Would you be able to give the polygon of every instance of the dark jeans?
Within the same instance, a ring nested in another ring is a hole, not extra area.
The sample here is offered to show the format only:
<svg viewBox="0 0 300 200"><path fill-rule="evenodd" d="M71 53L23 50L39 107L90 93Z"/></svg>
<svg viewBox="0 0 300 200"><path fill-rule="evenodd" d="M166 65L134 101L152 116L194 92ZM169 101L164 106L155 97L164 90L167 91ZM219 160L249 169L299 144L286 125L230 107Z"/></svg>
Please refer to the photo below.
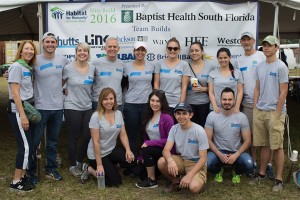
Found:
<svg viewBox="0 0 300 200"><path fill-rule="evenodd" d="M69 109L65 109L65 120L68 132L68 150L70 165L72 166L76 166L76 161L81 162L83 161L87 154L87 148L91 137L89 127L89 122L93 111L91 109L84 111L73 110ZM80 135L81 135L81 145L79 150L77 153L77 142Z"/></svg>
<svg viewBox="0 0 300 200"><path fill-rule="evenodd" d="M10 112L8 115L10 122L12 126L14 135L15 135L18 149L17 150L16 159L16 163L15 168L18 169L26 169L33 158L33 154L34 148L33 149L34 135L34 127L35 125L31 123L29 125L29 129L26 131L24 131L21 124L21 120L19 114L20 113L14 113Z"/></svg>
<svg viewBox="0 0 300 200"><path fill-rule="evenodd" d="M198 105L190 104L190 105L192 108L194 114L191 120L196 123L200 125L204 128L207 116L208 116L209 112L209 103L205 104L202 104Z"/></svg>
<svg viewBox="0 0 300 200"><path fill-rule="evenodd" d="M150 167L158 165L157 164L157 162L160 157L162 157L162 154L163 148L156 146L149 146L145 147L140 149L142 149L142 153L145 165L147 166L145 167Z"/></svg>
<svg viewBox="0 0 300 200"><path fill-rule="evenodd" d="M123 115L124 113L124 118L125 126L128 137L131 150L137 158L138 153L138 149L140 149L141 143L142 140L143 142L143 136L144 132L145 131L141 130L141 125L144 118L145 112L147 107L147 103L143 104L139 104L125 103L124 106L124 110ZM137 148L137 145L138 137L140 138L139 143Z"/></svg>
<svg viewBox="0 0 300 200"><path fill-rule="evenodd" d="M232 165L234 170L236 173L236 174L240 175L243 173L253 170L254 164L253 166L253 161L250 155L249 154L244 152L245 153L242 153ZM214 152L210 151L209 151L207 155L207 170L211 173L216 174L220 172L223 165L225 165L217 156ZM227 154L232 154L236 152L224 151L226 150L220 150L222 153Z"/></svg>

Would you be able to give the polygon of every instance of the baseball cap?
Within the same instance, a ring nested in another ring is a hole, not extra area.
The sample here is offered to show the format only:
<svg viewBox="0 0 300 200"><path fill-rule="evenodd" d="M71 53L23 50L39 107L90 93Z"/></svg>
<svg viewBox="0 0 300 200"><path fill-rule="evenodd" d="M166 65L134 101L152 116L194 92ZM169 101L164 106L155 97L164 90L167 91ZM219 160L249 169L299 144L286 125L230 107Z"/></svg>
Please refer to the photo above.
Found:
<svg viewBox="0 0 300 200"><path fill-rule="evenodd" d="M137 48L144 47L146 50L147 48L147 47L145 43L140 41L136 42L134 45L134 49L139 49Z"/></svg>
<svg viewBox="0 0 300 200"><path fill-rule="evenodd" d="M280 44L279 40L274 36L270 35L268 36L263 40L262 44L265 42L267 42L271 45L275 45L275 43L278 47Z"/></svg>
<svg viewBox="0 0 300 200"><path fill-rule="evenodd" d="M42 40L43 40L48 37L53 38L57 41L57 38L55 34L51 32L46 32L46 34L45 32L42 38Z"/></svg>
<svg viewBox="0 0 300 200"><path fill-rule="evenodd" d="M175 106L174 112L178 111L176 110L181 110L185 111L192 112L192 110L191 106L187 103L183 102L185 103L180 103Z"/></svg>
<svg viewBox="0 0 300 200"><path fill-rule="evenodd" d="M245 32L241 34L241 38L243 38L243 36L247 36L253 39L254 39L254 37L252 33L250 32Z"/></svg>

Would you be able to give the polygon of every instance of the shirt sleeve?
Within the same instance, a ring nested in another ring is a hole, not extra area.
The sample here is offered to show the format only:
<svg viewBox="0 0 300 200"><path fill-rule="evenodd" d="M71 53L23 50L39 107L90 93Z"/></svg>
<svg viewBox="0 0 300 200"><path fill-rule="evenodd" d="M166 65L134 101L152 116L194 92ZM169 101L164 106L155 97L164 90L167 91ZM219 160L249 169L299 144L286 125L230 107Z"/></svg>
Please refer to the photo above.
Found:
<svg viewBox="0 0 300 200"><path fill-rule="evenodd" d="M17 66L19 65L14 65L14 64L10 66L8 70L9 75L8 78L8 83L16 83L20 84L21 83L22 75L22 71L21 67Z"/></svg>
<svg viewBox="0 0 300 200"><path fill-rule="evenodd" d="M279 78L278 76L279 80L279 83L287 83L289 82L288 77L288 69L284 64L283 68L282 65L279 69L278 73L280 74L278 74Z"/></svg>
<svg viewBox="0 0 300 200"><path fill-rule="evenodd" d="M183 75L186 76L191 76L192 73L188 63L186 61L182 61L183 71Z"/></svg>
<svg viewBox="0 0 300 200"><path fill-rule="evenodd" d="M175 142L175 134L174 136L175 132L175 128L174 127L176 126L173 126L170 130L167 141Z"/></svg>
<svg viewBox="0 0 300 200"><path fill-rule="evenodd" d="M89 128L98 129L100 129L100 126L98 117L98 113L96 112L95 111L91 117L89 124Z"/></svg>
<svg viewBox="0 0 300 200"><path fill-rule="evenodd" d="M205 127L212 129L213 129L213 119L214 111L212 111L212 113L211 111L207 117L205 125Z"/></svg>

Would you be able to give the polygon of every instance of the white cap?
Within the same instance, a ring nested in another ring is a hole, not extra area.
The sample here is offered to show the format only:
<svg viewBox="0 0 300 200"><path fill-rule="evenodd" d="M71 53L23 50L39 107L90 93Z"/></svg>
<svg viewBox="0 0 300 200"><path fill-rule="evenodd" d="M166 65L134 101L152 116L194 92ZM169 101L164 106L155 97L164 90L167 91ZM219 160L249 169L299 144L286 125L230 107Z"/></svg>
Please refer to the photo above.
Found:
<svg viewBox="0 0 300 200"><path fill-rule="evenodd" d="M241 38L245 37L243 36L248 36L250 38L254 39L254 37L252 33L250 32L245 32L241 34Z"/></svg>
<svg viewBox="0 0 300 200"><path fill-rule="evenodd" d="M140 41L136 42L134 45L134 49L139 49L137 48L144 47L146 50L147 48L147 47L145 43Z"/></svg>
<svg viewBox="0 0 300 200"><path fill-rule="evenodd" d="M48 37L53 38L57 41L57 38L55 34L51 32L46 32L46 34L45 32L42 38L42 40L43 40Z"/></svg>

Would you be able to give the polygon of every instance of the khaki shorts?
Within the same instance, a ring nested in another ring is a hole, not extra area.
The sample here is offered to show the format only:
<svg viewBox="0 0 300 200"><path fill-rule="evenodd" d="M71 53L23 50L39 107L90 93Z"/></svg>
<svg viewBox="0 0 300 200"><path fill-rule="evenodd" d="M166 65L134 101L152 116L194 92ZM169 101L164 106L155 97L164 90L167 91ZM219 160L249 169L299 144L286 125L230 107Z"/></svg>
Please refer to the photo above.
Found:
<svg viewBox="0 0 300 200"><path fill-rule="evenodd" d="M284 132L285 114L281 112L280 118L276 117L276 111L265 111L254 108L253 113L253 132L254 130L253 138L253 145L256 146L270 146L270 150L275 150L281 148L283 148Z"/></svg>
<svg viewBox="0 0 300 200"><path fill-rule="evenodd" d="M242 112L246 115L249 122L250 128L251 133L253 134L253 106L254 105L250 104L243 103L243 105Z"/></svg>
<svg viewBox="0 0 300 200"><path fill-rule="evenodd" d="M180 175L185 174L192 170L192 169L196 164L196 162L189 160L185 160L180 156L176 155L172 155L172 157L176 164L179 170L179 173ZM207 177L207 168L206 164L203 168L192 177L192 180L195 180L199 182L203 185L206 183Z"/></svg>

